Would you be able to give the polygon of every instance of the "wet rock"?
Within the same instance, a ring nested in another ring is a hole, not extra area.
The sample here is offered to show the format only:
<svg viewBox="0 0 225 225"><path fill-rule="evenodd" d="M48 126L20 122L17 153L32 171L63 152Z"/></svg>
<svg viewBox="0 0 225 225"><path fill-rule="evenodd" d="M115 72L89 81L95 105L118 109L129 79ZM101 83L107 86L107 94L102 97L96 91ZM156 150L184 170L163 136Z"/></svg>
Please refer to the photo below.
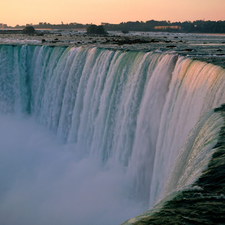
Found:
<svg viewBox="0 0 225 225"><path fill-rule="evenodd" d="M158 43L159 41L160 40L153 39L148 42L153 43Z"/></svg>
<svg viewBox="0 0 225 225"><path fill-rule="evenodd" d="M172 43L172 41L168 40L164 40L165 43Z"/></svg>
<svg viewBox="0 0 225 225"><path fill-rule="evenodd" d="M221 106L217 108L214 109L214 112L225 111L225 103L223 104L221 104Z"/></svg>
<svg viewBox="0 0 225 225"><path fill-rule="evenodd" d="M139 38L132 39L127 37L123 39L122 38L120 39L113 39L112 42L114 44L122 45L127 44L131 45L132 44L142 44L146 43L157 42L157 41L153 39L152 40L148 40Z"/></svg>
<svg viewBox="0 0 225 225"><path fill-rule="evenodd" d="M44 33L37 33L36 36L44 36Z"/></svg>
<svg viewBox="0 0 225 225"><path fill-rule="evenodd" d="M178 46L172 45L169 45L165 47L169 48L176 48Z"/></svg>
<svg viewBox="0 0 225 225"><path fill-rule="evenodd" d="M194 51L194 49L190 49L188 48L186 49L185 50L185 51L192 52Z"/></svg>

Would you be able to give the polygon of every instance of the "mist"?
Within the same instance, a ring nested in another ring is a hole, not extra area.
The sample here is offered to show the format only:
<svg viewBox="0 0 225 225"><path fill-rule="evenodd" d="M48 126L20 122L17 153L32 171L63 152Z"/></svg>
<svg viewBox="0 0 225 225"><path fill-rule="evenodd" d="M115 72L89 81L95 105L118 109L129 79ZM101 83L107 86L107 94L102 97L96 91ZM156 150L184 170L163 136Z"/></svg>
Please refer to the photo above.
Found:
<svg viewBox="0 0 225 225"><path fill-rule="evenodd" d="M120 165L116 165L108 164L103 166L100 158L91 156L82 157L77 153L75 144L64 144L42 126L37 124L32 118L19 118L12 115L0 115L0 200L0 224L9 225L24 225L28 224L37 225L63 225L77 224L81 225L96 224L96 225L105 224L109 225L118 224L143 212L147 207L130 199L129 192L131 185L129 181L126 177L126 170Z"/></svg>

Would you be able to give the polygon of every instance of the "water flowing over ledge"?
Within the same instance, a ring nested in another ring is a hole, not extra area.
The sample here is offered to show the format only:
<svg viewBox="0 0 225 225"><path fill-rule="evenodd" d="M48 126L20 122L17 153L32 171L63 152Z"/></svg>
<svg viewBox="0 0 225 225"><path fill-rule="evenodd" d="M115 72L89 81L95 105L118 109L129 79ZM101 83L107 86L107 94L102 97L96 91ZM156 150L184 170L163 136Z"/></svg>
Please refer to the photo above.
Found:
<svg viewBox="0 0 225 225"><path fill-rule="evenodd" d="M198 61L182 56L171 54L147 52L132 52L116 51L98 48L34 46L24 45L20 46L0 45L0 112L12 114L22 117L29 114L37 122L43 125L65 143L73 145L73 150L83 157L100 158L102 165L120 165L125 172L125 179L131 185L128 189L130 198L151 208L156 202L168 196L174 191L178 191L185 187L190 187L201 175L206 168L216 148L210 151L216 144L223 124L223 113L213 113L212 109L217 107L224 103L225 95L224 89L225 85L225 70L218 66Z"/></svg>
<svg viewBox="0 0 225 225"><path fill-rule="evenodd" d="M224 190L225 181L224 158L224 127L225 121L224 104L223 106L210 111L202 117L191 131L186 141L178 155L171 171L170 170L170 175L164 188L164 192L160 198L159 202L150 210L138 216L123 223L125 225L134 224L160 224L164 223L175 224L199 224L219 224L224 222L224 205L225 201Z"/></svg>

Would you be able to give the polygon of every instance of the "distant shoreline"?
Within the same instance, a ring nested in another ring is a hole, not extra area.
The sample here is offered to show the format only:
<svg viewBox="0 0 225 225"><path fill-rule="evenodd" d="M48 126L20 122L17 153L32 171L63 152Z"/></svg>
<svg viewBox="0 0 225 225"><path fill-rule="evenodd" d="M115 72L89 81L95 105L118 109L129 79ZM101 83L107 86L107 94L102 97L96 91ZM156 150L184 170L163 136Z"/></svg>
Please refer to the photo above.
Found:
<svg viewBox="0 0 225 225"><path fill-rule="evenodd" d="M162 30L164 31L158 30L154 30L156 31L130 31L133 32L141 32L145 33L149 32L158 33L181 33L201 35L205 35L214 36L212 35L219 36L225 36L225 33L207 33L201 32L203 33L197 32L187 32L175 31L170 31ZM34 30L38 31L34 34L37 34L43 31L43 32L50 31L56 32L67 31L86 31L86 28L81 28L63 29L58 29L48 28L40 29L42 28L38 28ZM22 30L24 29L7 28L3 29L0 29L0 34L22 34ZM115 30L115 32L122 32L119 30Z"/></svg>
<svg viewBox="0 0 225 225"><path fill-rule="evenodd" d="M122 31L126 33L131 31L148 32L160 32L187 33L216 34L225 34L225 20L223 21L198 20L191 22L192 21L176 22L172 22L164 20L163 21L149 20L145 22L141 21L134 21L122 22L118 24L102 23L101 24L106 31ZM14 29L18 30L22 29L27 26L33 26L36 30L41 29L41 30L46 29L58 29L62 30L69 29L83 29L83 30L87 29L91 25L95 25L93 24L70 23L64 24L52 24L44 22L40 22L39 24L27 24L22 26L18 25L14 27L7 26L7 24L0 24L0 28L5 29Z"/></svg>

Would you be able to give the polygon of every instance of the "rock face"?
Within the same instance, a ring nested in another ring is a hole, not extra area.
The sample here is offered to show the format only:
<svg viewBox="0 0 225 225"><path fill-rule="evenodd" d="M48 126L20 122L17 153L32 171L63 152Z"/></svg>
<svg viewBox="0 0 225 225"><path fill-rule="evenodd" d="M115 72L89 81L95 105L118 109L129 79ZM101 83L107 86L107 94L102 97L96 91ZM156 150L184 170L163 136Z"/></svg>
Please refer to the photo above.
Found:
<svg viewBox="0 0 225 225"><path fill-rule="evenodd" d="M208 168L204 171L200 177L192 186L189 190L181 191L171 195L168 200L164 200L153 208L153 209L146 212L141 215L134 218L123 223L123 225L130 225L155 224L159 225L164 224L205 224L209 225L220 224L225 224L225 198L224 194L225 190L225 107L224 103L221 107L214 109L214 113L219 113L223 118L224 122L220 129L219 138L217 143L212 150L215 150L211 160L209 161Z"/></svg>

